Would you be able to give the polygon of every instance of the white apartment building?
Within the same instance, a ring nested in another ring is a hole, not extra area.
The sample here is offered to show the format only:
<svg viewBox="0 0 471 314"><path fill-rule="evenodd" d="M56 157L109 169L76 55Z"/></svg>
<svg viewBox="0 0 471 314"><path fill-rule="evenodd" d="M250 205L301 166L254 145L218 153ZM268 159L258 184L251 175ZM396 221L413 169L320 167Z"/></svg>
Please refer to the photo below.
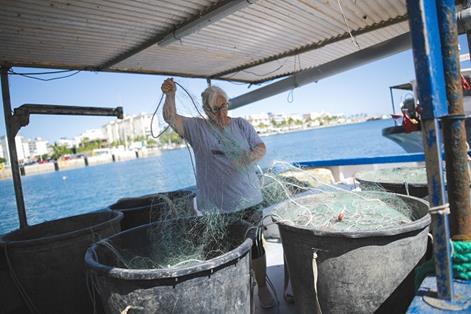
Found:
<svg viewBox="0 0 471 314"><path fill-rule="evenodd" d="M140 113L142 114L131 116L126 116L121 120L114 120L104 125L101 129L103 135L106 140L110 143L118 141L128 142L128 139L133 139L138 136L150 136L151 132L151 124L152 114ZM154 127L158 133L159 128L158 124L157 119L154 119Z"/></svg>
<svg viewBox="0 0 471 314"><path fill-rule="evenodd" d="M38 157L43 155L48 154L48 142L39 137L32 140L28 140L26 141L28 145L30 155L33 157Z"/></svg>
<svg viewBox="0 0 471 314"><path fill-rule="evenodd" d="M114 120L106 124L102 127L103 133L108 143L111 143L119 140L119 126L117 122L119 120Z"/></svg>
<svg viewBox="0 0 471 314"><path fill-rule="evenodd" d="M151 121L152 115L150 114L140 114L136 116L135 116L132 121L133 125L133 130L134 136L146 136L146 137L151 135Z"/></svg>
<svg viewBox="0 0 471 314"><path fill-rule="evenodd" d="M16 135L15 140L17 151L17 157L19 162L23 162L27 161L30 157L29 146L28 142L24 141L22 136L17 136ZM2 136L1 138L0 136L0 145L4 155L4 157L6 160L6 164L8 165L10 164L10 160L8 146L8 140L6 136Z"/></svg>

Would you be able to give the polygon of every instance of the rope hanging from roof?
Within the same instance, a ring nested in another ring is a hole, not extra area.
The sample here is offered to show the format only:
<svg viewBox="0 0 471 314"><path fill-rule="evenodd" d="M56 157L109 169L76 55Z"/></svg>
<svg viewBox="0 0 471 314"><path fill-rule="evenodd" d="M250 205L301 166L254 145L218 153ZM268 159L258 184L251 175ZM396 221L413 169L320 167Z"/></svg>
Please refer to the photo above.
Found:
<svg viewBox="0 0 471 314"><path fill-rule="evenodd" d="M349 34L352 41L355 47L356 47L360 50L361 49L359 44L356 39L353 35L350 27L347 21L347 20L346 16L343 10L343 8L341 4L341 0L337 0L344 22L347 29L348 34Z"/></svg>

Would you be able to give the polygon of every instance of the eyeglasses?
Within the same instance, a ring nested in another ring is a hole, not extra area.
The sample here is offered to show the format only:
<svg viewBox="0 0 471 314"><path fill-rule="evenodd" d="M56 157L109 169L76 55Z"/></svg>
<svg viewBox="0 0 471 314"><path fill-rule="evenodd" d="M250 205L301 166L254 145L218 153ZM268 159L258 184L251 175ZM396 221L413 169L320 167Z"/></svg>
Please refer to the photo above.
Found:
<svg viewBox="0 0 471 314"><path fill-rule="evenodd" d="M218 113L223 110L228 109L229 105L229 103L225 102L227 103L225 103L220 106L216 108L211 108L211 111L216 114L217 113Z"/></svg>

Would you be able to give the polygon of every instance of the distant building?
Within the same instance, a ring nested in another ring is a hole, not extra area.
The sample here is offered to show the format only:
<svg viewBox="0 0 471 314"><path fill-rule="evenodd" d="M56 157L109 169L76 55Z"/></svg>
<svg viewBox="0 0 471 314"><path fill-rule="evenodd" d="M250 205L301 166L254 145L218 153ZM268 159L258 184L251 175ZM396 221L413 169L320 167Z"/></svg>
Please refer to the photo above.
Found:
<svg viewBox="0 0 471 314"><path fill-rule="evenodd" d="M116 142L120 140L120 134L119 130L120 126L117 122L117 120L113 120L102 127L103 133L104 134L106 138L108 143Z"/></svg>
<svg viewBox="0 0 471 314"><path fill-rule="evenodd" d="M122 142L127 142L128 140L132 140L139 136L147 137L151 135L151 124L152 114L140 113L142 114L131 116L125 116L125 118L121 120L114 120L104 125L101 129L102 133L104 137L109 143L121 141ZM154 121L154 128L158 131L159 127L157 123L158 123L156 118Z"/></svg>
<svg viewBox="0 0 471 314"><path fill-rule="evenodd" d="M285 113L270 113L268 114L271 122L272 121L273 121L277 123L281 123L287 121L289 117L289 115Z"/></svg>
<svg viewBox="0 0 471 314"><path fill-rule="evenodd" d="M28 142L24 142L22 136L16 136L15 138L15 142L17 150L17 158L20 163L27 161L30 157L29 145ZM3 151L4 157L6 160L6 164L8 165L10 164L10 160L8 146L8 140L6 136L2 136L1 138L0 136L0 142L1 150Z"/></svg>
<svg viewBox="0 0 471 314"><path fill-rule="evenodd" d="M246 117L246 120L254 126L265 125L270 125L271 123L269 115L265 113L262 113L258 114L253 114Z"/></svg>
<svg viewBox="0 0 471 314"><path fill-rule="evenodd" d="M151 121L152 115L150 114L144 114L144 113L136 116L132 118L133 130L133 134L135 137L138 136L144 136L146 137L151 135Z"/></svg>
<svg viewBox="0 0 471 314"><path fill-rule="evenodd" d="M295 121L302 121L304 120L302 115L298 114L291 114L290 117L292 119Z"/></svg>
<svg viewBox="0 0 471 314"><path fill-rule="evenodd" d="M80 141L75 140L77 139L60 138L60 139L56 141L57 144L61 146L66 146L68 148L72 148L79 145Z"/></svg>
<svg viewBox="0 0 471 314"><path fill-rule="evenodd" d="M312 113L307 113L303 114L304 121L305 120L315 120L321 117L322 113L314 112L310 112Z"/></svg>
<svg viewBox="0 0 471 314"><path fill-rule="evenodd" d="M48 142L38 137L32 140L29 140L25 141L28 145L30 156L35 157L39 157L48 154Z"/></svg>

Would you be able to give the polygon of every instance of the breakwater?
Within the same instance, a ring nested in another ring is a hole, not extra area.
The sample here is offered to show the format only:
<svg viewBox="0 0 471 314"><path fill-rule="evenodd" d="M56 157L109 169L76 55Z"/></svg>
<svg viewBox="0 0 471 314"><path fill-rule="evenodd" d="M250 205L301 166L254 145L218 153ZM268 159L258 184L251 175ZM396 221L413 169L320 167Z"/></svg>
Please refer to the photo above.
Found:
<svg viewBox="0 0 471 314"><path fill-rule="evenodd" d="M121 151L107 154L103 154L92 156L83 156L79 158L59 160L45 163L40 163L22 166L20 168L20 172L22 176L32 175L58 171L78 168L92 166L96 165L142 158L159 155L161 151L156 149L156 150ZM11 178L11 168L7 167L0 169L0 180Z"/></svg>

